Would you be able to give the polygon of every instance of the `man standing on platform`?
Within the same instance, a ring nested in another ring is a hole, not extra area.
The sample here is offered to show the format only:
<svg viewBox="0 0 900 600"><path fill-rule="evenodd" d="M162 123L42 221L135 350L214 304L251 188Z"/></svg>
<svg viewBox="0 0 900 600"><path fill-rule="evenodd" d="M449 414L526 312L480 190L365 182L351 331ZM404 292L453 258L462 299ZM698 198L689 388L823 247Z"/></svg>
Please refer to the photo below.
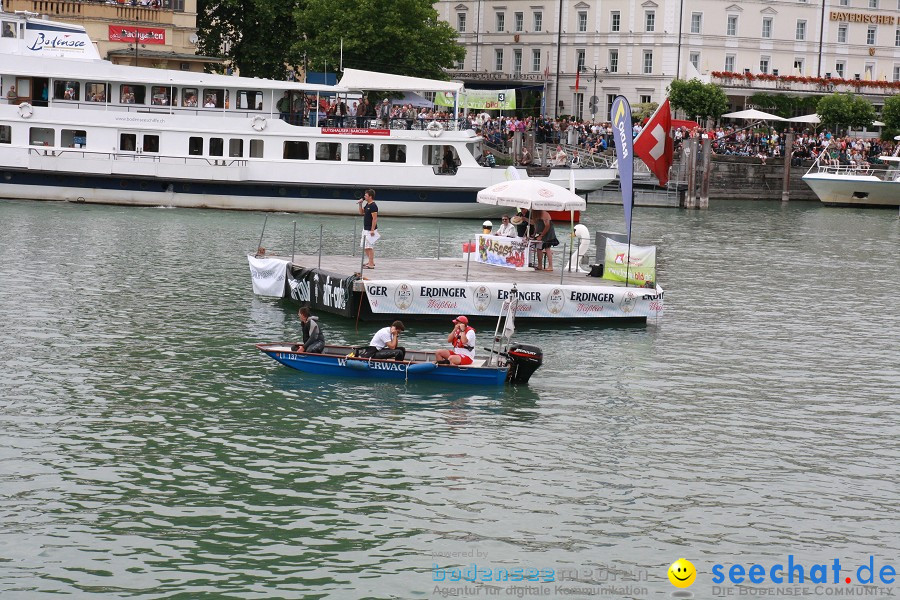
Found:
<svg viewBox="0 0 900 600"><path fill-rule="evenodd" d="M361 247L363 248L368 261L364 268L369 269L375 269L374 258L374 247L381 234L377 233L378 208L375 202L375 190L366 188L364 198L358 201L358 209L360 214L364 216L364 224L362 232Z"/></svg>

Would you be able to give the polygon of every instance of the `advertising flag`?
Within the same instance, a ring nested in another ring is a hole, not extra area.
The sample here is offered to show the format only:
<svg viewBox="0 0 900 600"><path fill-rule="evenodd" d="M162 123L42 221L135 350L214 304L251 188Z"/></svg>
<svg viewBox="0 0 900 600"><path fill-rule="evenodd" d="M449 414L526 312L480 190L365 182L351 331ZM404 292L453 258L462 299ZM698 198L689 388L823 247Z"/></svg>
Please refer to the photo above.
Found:
<svg viewBox="0 0 900 600"><path fill-rule="evenodd" d="M576 73L575 92L577 93L580 86L580 68Z"/></svg>
<svg viewBox="0 0 900 600"><path fill-rule="evenodd" d="M629 246L631 239L631 224L633 200L633 144L632 115L630 106L626 98L620 95L616 97L612 105L610 119L613 126L613 134L617 156L618 170L625 217L625 222Z"/></svg>
<svg viewBox="0 0 900 600"><path fill-rule="evenodd" d="M646 125L634 141L634 151L648 166L657 177L661 186L667 185L669 170L673 161L673 144L671 130L671 111L669 102L667 98L659 107L648 121Z"/></svg>

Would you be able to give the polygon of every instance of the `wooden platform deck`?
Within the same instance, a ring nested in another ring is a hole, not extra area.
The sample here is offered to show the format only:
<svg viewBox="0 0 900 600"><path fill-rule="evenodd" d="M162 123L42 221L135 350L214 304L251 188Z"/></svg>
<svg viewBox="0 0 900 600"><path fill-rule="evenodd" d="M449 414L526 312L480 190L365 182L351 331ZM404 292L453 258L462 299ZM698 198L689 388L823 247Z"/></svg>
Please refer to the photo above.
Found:
<svg viewBox="0 0 900 600"><path fill-rule="evenodd" d="M561 266L565 266L568 258L560 252L554 252L554 271L523 271L470 261L466 278L467 261L463 258L398 258L376 257L376 269L363 269L362 277L369 280L388 280L478 282L559 285L561 280L564 285L572 285L598 287L624 287L624 283L596 277L588 277L586 273L565 270L561 275ZM360 256L331 255L321 257L321 269L346 277L360 272ZM320 268L318 255L298 255L292 256L274 256L270 257L287 260L297 267ZM362 282L358 282L353 291L363 291Z"/></svg>

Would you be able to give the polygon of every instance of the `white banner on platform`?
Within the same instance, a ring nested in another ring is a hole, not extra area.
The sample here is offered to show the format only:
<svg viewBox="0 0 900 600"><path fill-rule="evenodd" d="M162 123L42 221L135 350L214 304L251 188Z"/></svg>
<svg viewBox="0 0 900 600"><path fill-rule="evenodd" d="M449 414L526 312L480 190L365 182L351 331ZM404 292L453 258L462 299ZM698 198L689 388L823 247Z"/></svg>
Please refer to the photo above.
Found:
<svg viewBox="0 0 900 600"><path fill-rule="evenodd" d="M268 258L256 258L252 255L248 255L248 259L253 286L254 293L262 296L283 297L285 290L285 281L288 261L280 259Z"/></svg>
<svg viewBox="0 0 900 600"><path fill-rule="evenodd" d="M663 310L663 292L662 288L648 289L601 286L530 284L517 285L518 299L517 317L563 318L660 317ZM365 289L373 313L402 314L434 314L478 316L497 316L502 309L503 301L508 298L512 284L476 283L468 284L452 281L365 280Z"/></svg>
<svg viewBox="0 0 900 600"><path fill-rule="evenodd" d="M522 238L513 238L488 235L478 235L476 252L473 258L478 262L498 266L513 268L525 266L528 262L528 242Z"/></svg>

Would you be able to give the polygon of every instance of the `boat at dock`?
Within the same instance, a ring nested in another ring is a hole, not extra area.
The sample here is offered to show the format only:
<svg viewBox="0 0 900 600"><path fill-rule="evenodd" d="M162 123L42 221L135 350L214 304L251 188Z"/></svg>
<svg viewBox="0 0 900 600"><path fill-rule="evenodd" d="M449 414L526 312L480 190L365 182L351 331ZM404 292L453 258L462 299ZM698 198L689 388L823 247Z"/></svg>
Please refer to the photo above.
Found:
<svg viewBox="0 0 900 600"><path fill-rule="evenodd" d="M369 119L322 122L318 109L327 98L348 98L364 89L119 65L101 59L83 27L18 14L0 13L0 19L16 36L0 38L0 88L4 98L15 85L13 101L0 107L0 197L129 205L301 212L347 215L357 214L356 201L367 187L377 189L380 210L394 216L495 217L498 209L476 203L477 191L506 179L505 169L480 166L482 140L473 130L456 130L456 120L392 124L388 127ZM596 190L615 178L615 168L575 169L576 189L585 193ZM463 84L390 76L395 83L377 89L389 92L409 85L460 90ZM566 186L570 169L553 169L539 178ZM282 114L277 105L286 96L292 106L311 106L308 116L303 110Z"/></svg>
<svg viewBox="0 0 900 600"><path fill-rule="evenodd" d="M829 164L829 156L826 148L802 178L813 191L823 204L831 206L880 207L900 207L900 136L894 138L898 143L893 155L878 157L885 168L859 167Z"/></svg>

